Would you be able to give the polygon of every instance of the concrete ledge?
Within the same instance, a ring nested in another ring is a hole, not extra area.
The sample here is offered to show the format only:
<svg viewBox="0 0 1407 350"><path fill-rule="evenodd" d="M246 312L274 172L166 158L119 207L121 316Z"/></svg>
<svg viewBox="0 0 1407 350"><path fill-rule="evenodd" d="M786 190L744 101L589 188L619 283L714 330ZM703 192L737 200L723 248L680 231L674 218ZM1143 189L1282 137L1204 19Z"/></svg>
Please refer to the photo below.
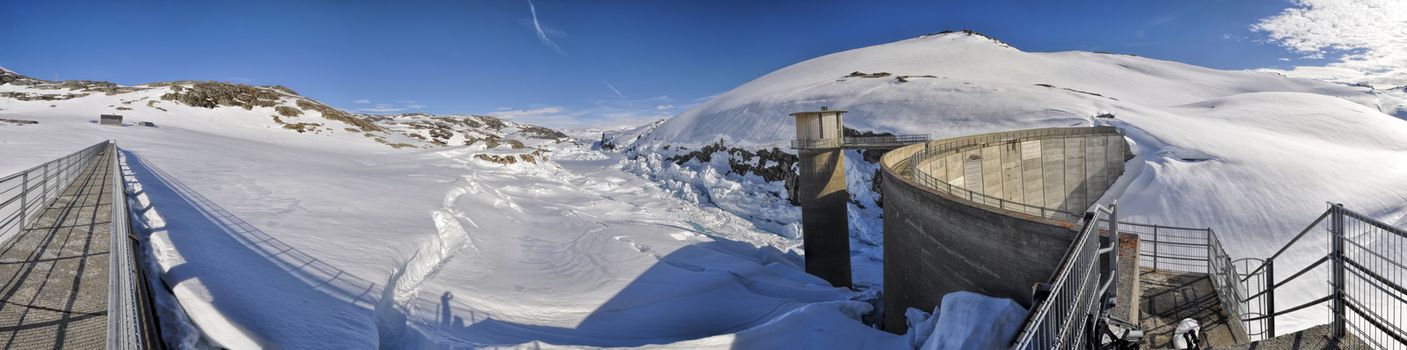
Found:
<svg viewBox="0 0 1407 350"><path fill-rule="evenodd" d="M1135 234L1120 234L1117 249L1118 262L1115 268L1117 276L1115 296L1115 306L1109 315L1134 324L1140 320L1140 303L1141 296L1139 244L1139 236Z"/></svg>
<svg viewBox="0 0 1407 350"><path fill-rule="evenodd" d="M885 330L897 333L905 332L904 311L909 307L931 312L940 302L943 295L957 291L970 291L996 297L1009 298L1027 308L1031 306L1032 286L1049 281L1075 238L1075 222L978 203L914 180L908 165L913 155L936 147L956 150L979 149L991 145L1017 145L1047 134L1058 139L1087 135L1106 139L1118 134L1114 127L1051 128L987 134L933 141L899 148L881 157L885 237L884 286ZM1019 194L1024 199L1027 185L1018 178L1028 172L1020 166L1021 151L992 148L981 158L1007 159L973 166L996 174L988 181L980 181L983 187L1002 188L1002 200L1016 201ZM1112 167L1099 166L1100 186L1091 189L1081 178L1065 179L1065 163L1059 165L1060 183L1080 183L1067 188L1080 192L1078 197L1098 199L1123 170L1122 165L1114 175ZM1125 153L1096 158L1102 163L1112 158L1121 165L1127 155L1127 144L1122 142L1111 149ZM1052 188L1032 186L1032 193L1044 193ZM1082 142L1078 152L1085 152L1087 148ZM1075 205L1083 213L1085 203ZM1068 153L1061 149L1060 158ZM942 173L955 173L949 168ZM1081 167L1080 175L1088 173ZM1027 161L1034 166L1039 161Z"/></svg>

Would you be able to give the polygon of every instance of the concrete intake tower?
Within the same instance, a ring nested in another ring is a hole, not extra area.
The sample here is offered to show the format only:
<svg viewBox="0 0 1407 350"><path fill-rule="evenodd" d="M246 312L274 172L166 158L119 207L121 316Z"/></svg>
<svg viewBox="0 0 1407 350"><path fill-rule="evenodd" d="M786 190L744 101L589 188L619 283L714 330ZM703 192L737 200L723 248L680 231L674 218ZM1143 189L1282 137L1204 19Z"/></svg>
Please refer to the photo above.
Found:
<svg viewBox="0 0 1407 350"><path fill-rule="evenodd" d="M805 252L805 268L808 273L822 278L838 287L852 287L847 204L850 200L846 185L844 149L890 149L927 140L927 135L895 135L845 136L842 118L845 110L830 110L823 106L820 111L791 113L796 121L796 137L791 146L798 151L799 163L798 200L802 208L803 248Z"/></svg>

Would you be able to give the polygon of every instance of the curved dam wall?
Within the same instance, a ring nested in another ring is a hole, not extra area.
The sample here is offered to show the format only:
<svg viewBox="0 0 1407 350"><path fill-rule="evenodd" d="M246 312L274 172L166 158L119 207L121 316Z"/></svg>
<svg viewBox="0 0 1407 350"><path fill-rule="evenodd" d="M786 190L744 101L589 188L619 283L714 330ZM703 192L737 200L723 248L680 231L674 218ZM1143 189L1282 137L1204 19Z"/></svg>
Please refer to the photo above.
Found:
<svg viewBox="0 0 1407 350"><path fill-rule="evenodd" d="M1122 175L1124 162L1132 156L1122 135L1113 127L1084 127L1076 128L1046 128L959 137L906 146L885 154L881 159L884 212L884 289L885 329L900 333L905 331L904 311L910 307L931 312L949 292L970 291L996 297L1011 298L1029 309L1034 285L1048 281L1073 241L1080 216Z"/></svg>

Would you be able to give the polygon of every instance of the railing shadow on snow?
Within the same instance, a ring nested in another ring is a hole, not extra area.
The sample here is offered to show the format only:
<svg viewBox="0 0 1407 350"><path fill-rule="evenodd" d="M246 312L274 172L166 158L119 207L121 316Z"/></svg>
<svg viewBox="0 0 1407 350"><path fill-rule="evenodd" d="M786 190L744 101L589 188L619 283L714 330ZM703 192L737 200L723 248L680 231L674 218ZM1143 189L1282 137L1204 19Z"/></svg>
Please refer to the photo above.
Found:
<svg viewBox="0 0 1407 350"><path fill-rule="evenodd" d="M555 345L601 347L633 347L674 343L728 334L728 346L735 349L754 349L784 347L808 348L834 347L842 333L829 337L814 333L808 336L780 337L772 331L757 328L807 304L847 300L836 296L849 293L838 289L791 286L743 275L723 268L696 266L689 262L701 256L763 254L759 248L741 242L715 241L684 246L664 256L572 327L531 325L496 319L479 312L455 313L456 309L473 309L449 292L441 293L435 305L435 323L420 326L434 328L437 334L464 340L463 346L478 347L518 346L536 341ZM825 285L823 280L808 275L789 277L814 279L813 284ZM410 344L419 347L444 344ZM814 343L791 343L803 339ZM801 266L791 266L802 275Z"/></svg>
<svg viewBox="0 0 1407 350"><path fill-rule="evenodd" d="M168 235L176 250L185 256L207 253L220 254L250 278L203 278L216 310L237 310L245 306L270 302L269 298L298 298L293 293L307 287L363 309L375 325L381 345L397 347L512 346L536 342L572 346L639 346L670 343L736 333L730 342L734 348L757 348L775 345L774 335L744 332L809 303L846 300L843 291L787 285L745 276L730 270L689 265L688 261L701 255L759 258L770 253L747 243L723 240L684 246L666 255L580 321L574 328L525 324L493 318L491 314L477 310L447 291L419 293L411 305L397 305L394 309L383 306L387 283L377 283L348 273L275 238L209 200L138 154L124 150L131 173L142 185L142 192L169 199L155 204L166 223L179 223L181 229ZM189 262L172 268L163 278L167 288L197 276L196 270L221 269L225 267L188 267ZM249 295L248 284L280 285L279 291L288 295ZM410 314L419 306L433 307L434 324L423 324ZM794 257L763 258L791 266L801 276L775 276L781 279L806 278ZM667 291L698 286L699 281L724 292L685 290ZM147 227L146 233L163 230L167 227ZM151 207L133 207L139 214ZM399 279L394 273L387 281L394 283ZM747 294L755 297L720 298Z"/></svg>
<svg viewBox="0 0 1407 350"><path fill-rule="evenodd" d="M358 277L324 262L270 235L221 207L158 167L133 152L124 150L128 165L143 187L143 191L150 192L154 190L169 192L186 203L162 203L159 209L168 222L173 217L179 217L183 223L194 223L216 230L204 232L222 232L265 260L315 289L357 305L370 308L374 306L376 293L380 292L380 284ZM174 244L178 241L179 234L171 236ZM202 234L201 240L213 238Z"/></svg>

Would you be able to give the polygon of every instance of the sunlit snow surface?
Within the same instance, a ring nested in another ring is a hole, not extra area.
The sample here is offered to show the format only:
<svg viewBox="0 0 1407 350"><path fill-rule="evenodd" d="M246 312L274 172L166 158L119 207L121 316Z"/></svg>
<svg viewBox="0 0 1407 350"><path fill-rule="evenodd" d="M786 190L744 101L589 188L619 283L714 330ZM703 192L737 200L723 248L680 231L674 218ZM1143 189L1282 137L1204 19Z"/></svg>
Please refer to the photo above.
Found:
<svg viewBox="0 0 1407 350"><path fill-rule="evenodd" d="M1215 229L1234 258L1268 257L1334 202L1404 228L1407 222L1407 93L1289 78L1262 72L1218 70L1128 55L1081 52L1027 53L982 36L955 33L911 39L831 54L785 67L735 88L666 121L634 145L643 154L673 154L680 146L694 149L723 140L726 145L747 148L784 148L794 135L794 120L787 114L827 107L847 110L846 126L867 131L928 134L936 138L1042 127L1113 125L1125 131L1137 157L1127 163L1126 172L1101 203L1118 199L1124 219L1136 222ZM1328 276L1312 274L1300 279L1303 283L1277 292L1277 303L1294 305L1322 296ZM1325 322L1326 309L1316 308L1278 319L1281 332ZM1302 267L1320 257L1307 250L1277 261L1277 267ZM1321 234L1300 243L1306 247L1323 248L1326 237ZM854 230L852 243L863 241Z"/></svg>
<svg viewBox="0 0 1407 350"><path fill-rule="evenodd" d="M395 151L355 133L299 134L270 123L271 108L194 108L162 103L168 113L137 104L124 113L129 121L154 121L160 128L98 126L91 122L125 100L158 98L160 91L89 96L61 102L2 100L0 117L39 120L40 125L0 125L0 173L12 173L105 139L117 139L124 149L150 253L163 280L210 343L239 349L262 345L292 348L623 346L746 348L870 348L907 345L909 340L871 329L860 322L879 285L879 211L863 180L875 167L851 152L853 262L860 293L831 288L801 271L796 209L773 195L781 185L726 171L720 164L672 164L663 145L697 147L723 139L732 147L782 147L793 132L788 113L826 106L851 110L846 123L858 129L951 136L1035 127L1104 124L1123 128L1138 154L1115 189L1123 216L1134 221L1215 228L1236 257L1266 256L1334 201L1400 226L1407 224L1407 125L1400 95L1252 72L1228 72L1129 56L1086 53L1027 53L978 37L947 34L844 52L791 66L730 91L659 126L654 134L641 129L634 160L566 144L546 145L558 159L544 164L499 165L472 159L473 152L512 152L474 147ZM886 78L845 78L852 71L892 73ZM1298 304L1294 293L1276 293L1285 305ZM1323 283L1309 283L1305 292L1321 292Z"/></svg>
<svg viewBox="0 0 1407 350"><path fill-rule="evenodd" d="M905 344L903 338L869 328L858 319L872 309L857 292L835 288L803 272L794 240L755 228L751 223L720 209L683 200L644 178L621 171L623 156L597 152L571 142L539 144L566 159L537 164L502 165L472 158L475 153L509 153L513 150L464 147L397 151L359 137L299 134L275 128L265 130L266 117L235 108L181 111L191 114L127 111L128 122L155 121L160 128L100 126L90 122L121 96L98 95L53 106L13 102L0 114L39 121L38 125L0 126L0 153L8 155L2 166L17 170L104 139L117 139L130 168L129 179L156 268L190 319L185 326L167 317L168 328L188 346L201 342L234 348L272 346L289 348L623 346L775 348L781 346L868 348ZM192 324L209 339L195 339Z"/></svg>

